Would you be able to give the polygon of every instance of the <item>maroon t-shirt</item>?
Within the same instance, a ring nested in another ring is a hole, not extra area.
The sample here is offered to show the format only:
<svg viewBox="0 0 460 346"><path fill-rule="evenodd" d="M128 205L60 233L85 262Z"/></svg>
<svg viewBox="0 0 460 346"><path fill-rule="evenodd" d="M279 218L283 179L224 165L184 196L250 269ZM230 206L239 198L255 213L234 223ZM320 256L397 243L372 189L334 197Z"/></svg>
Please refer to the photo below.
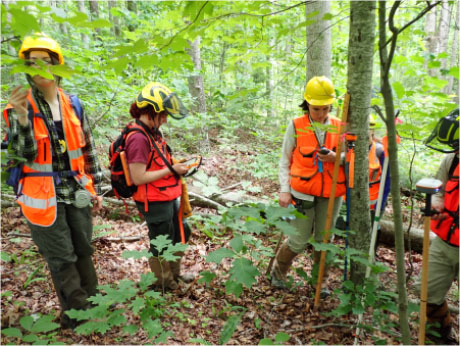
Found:
<svg viewBox="0 0 460 346"><path fill-rule="evenodd" d="M125 146L125 150L127 158L129 164L134 163L143 163L147 165L149 157L150 149L150 144L148 139L143 133L139 132L135 132L129 136Z"/></svg>

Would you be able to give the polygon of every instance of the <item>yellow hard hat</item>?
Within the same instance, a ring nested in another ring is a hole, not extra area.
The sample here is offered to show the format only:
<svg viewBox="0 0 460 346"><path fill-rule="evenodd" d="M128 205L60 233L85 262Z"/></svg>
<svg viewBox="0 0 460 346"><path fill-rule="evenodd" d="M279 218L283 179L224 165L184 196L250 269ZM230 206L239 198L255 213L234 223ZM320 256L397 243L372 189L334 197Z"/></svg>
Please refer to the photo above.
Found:
<svg viewBox="0 0 460 346"><path fill-rule="evenodd" d="M42 33L38 33L31 36L25 37L23 42L19 51L19 59L25 59L24 53L31 50L46 50L51 52L57 54L59 60L59 64L64 64L64 58L62 54L61 49L58 43L54 40L46 35Z"/></svg>
<svg viewBox="0 0 460 346"><path fill-rule="evenodd" d="M188 115L188 110L184 106L181 101L178 97L176 93L171 91L171 90L162 84L157 82L151 82L144 87L137 97L136 102L138 108L144 108L149 105L153 106L156 113L160 113L162 111L166 111L170 115L176 119L181 119Z"/></svg>
<svg viewBox="0 0 460 346"><path fill-rule="evenodd" d="M306 86L304 96L305 100L310 104L319 106L332 104L335 98L334 86L330 79L324 76L315 76L309 80Z"/></svg>

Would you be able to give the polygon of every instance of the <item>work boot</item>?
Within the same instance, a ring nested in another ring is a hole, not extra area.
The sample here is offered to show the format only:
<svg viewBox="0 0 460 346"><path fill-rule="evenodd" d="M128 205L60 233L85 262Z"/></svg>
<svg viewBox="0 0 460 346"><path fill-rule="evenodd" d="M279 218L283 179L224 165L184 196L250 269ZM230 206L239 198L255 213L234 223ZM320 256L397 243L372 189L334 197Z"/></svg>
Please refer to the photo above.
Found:
<svg viewBox="0 0 460 346"><path fill-rule="evenodd" d="M160 262L159 257L149 257L149 265L152 271L155 275L158 280L154 284L155 287L163 289L169 289L174 290L178 288L178 285L174 278L173 274L171 270L170 263L164 260Z"/></svg>
<svg viewBox="0 0 460 346"><path fill-rule="evenodd" d="M287 243L283 243L277 254L273 265L273 269L271 273L272 280L271 281L272 286L279 288L286 288L286 275L294 259L298 254L294 252L288 247Z"/></svg>
<svg viewBox="0 0 460 346"><path fill-rule="evenodd" d="M74 329L78 323L75 319L72 319L65 314L65 311L72 309L86 309L91 305L87 300L88 296L85 290L81 286L81 281L79 273L75 264L71 262L58 272L50 272L61 307L61 328L65 329L70 328Z"/></svg>
<svg viewBox="0 0 460 346"><path fill-rule="evenodd" d="M96 271L91 256L87 256L83 257L78 257L77 261L75 264L80 275L81 286L87 293L88 297L96 295L98 292L97 286L98 282Z"/></svg>
<svg viewBox="0 0 460 346"><path fill-rule="evenodd" d="M439 305L435 304L427 304L427 323L439 323L440 327L431 326L430 329L439 333L441 337L441 340L433 336L428 333L427 337L436 342L440 342L444 344L449 344L450 340L450 335L452 327L453 320L448 309L448 305L446 301Z"/></svg>
<svg viewBox="0 0 460 346"><path fill-rule="evenodd" d="M321 257L321 251L313 251L313 267L312 274L316 275L315 278L315 284L317 283L317 279L319 268L320 261ZM326 287L322 287L321 290L320 295L321 299L324 299L330 296L331 294L330 290ZM327 261L325 261L325 265L324 270L326 271L328 268Z"/></svg>
<svg viewBox="0 0 460 346"><path fill-rule="evenodd" d="M173 274L173 277L175 281L179 282L179 280L185 283L189 283L193 281L195 279L195 275L191 273L187 273L183 274L180 273L181 267L181 260L184 255L184 252L177 252L173 255L180 257L175 261L173 262L169 262L170 267Z"/></svg>

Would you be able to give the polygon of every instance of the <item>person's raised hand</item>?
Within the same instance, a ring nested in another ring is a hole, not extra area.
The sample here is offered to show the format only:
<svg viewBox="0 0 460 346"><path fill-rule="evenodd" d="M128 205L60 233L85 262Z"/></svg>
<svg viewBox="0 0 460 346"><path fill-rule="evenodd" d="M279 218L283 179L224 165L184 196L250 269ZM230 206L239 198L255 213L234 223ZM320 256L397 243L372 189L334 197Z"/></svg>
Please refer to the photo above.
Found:
<svg viewBox="0 0 460 346"><path fill-rule="evenodd" d="M28 113L27 102L27 96L29 91L21 86L17 86L19 87L14 88L9 98L8 103L13 107L15 111L18 116L18 120L20 124L24 126L29 122L27 117Z"/></svg>

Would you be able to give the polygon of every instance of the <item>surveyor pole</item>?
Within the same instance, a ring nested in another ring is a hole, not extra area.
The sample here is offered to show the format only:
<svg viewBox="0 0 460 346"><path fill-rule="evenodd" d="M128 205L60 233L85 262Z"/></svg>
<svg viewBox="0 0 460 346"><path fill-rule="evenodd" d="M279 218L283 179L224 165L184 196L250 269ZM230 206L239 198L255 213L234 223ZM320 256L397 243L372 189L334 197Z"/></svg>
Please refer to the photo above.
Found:
<svg viewBox="0 0 460 346"><path fill-rule="evenodd" d="M336 188L341 158L343 135L345 133L350 99L350 94L347 92L345 96L342 113L342 118L341 122L334 166L330 195L328 203L327 216L323 239L323 243L326 244L329 242L329 233L332 223ZM315 295L314 306L315 309L319 309L320 295L325 268L326 251L321 251L320 263L319 267L316 291Z"/></svg>
<svg viewBox="0 0 460 346"><path fill-rule="evenodd" d="M424 211L424 237L423 241L422 264L421 287L420 310L420 320L418 340L418 345L424 345L425 341L426 314L427 298L428 267L430 236L430 227L432 211L431 208L431 199L432 195L440 191L442 184L439 180L427 178L424 178L415 184L418 192L426 193L426 202Z"/></svg>

